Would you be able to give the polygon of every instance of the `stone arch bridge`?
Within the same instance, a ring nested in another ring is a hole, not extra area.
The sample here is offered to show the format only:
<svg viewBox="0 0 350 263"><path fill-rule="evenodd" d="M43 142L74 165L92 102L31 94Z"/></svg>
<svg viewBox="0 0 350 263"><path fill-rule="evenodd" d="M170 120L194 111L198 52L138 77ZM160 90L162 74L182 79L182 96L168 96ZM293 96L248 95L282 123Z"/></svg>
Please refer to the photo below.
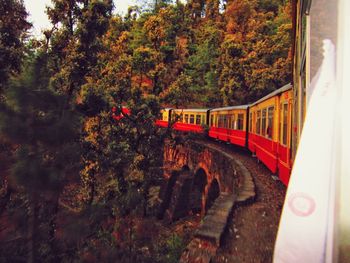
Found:
<svg viewBox="0 0 350 263"><path fill-rule="evenodd" d="M232 214L232 210L235 204L241 202L247 202L255 198L255 187L250 173L240 161L235 159L228 153L211 143L202 141L187 141L186 143L175 145L166 142L164 149L164 176L167 180L167 184L161 194L163 201L160 208L159 217L169 222L174 221L191 213L200 213L203 217L202 223L196 231L194 238L182 256L181 262L194 262L195 258L201 257L202 262L209 262L211 257L216 253L216 250L220 245L228 220Z"/></svg>

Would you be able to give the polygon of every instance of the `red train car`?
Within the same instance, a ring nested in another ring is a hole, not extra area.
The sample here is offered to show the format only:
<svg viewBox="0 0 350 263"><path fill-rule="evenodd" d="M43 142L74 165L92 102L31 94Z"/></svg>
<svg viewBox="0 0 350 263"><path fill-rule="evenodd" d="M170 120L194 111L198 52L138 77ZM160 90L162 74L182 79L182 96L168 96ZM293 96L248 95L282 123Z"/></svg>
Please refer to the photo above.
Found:
<svg viewBox="0 0 350 263"><path fill-rule="evenodd" d="M235 106L229 107L217 108L210 110L209 125L209 136L213 138L225 141L237 145L242 146L246 146L247 136L246 128L247 126L246 119L247 121L247 115L248 105L244 105L242 106Z"/></svg>
<svg viewBox="0 0 350 263"><path fill-rule="evenodd" d="M292 85L288 84L269 94L261 99L250 105L246 105L226 107L210 109L164 109L161 113L162 118L155 123L161 127L168 127L171 120L173 130L187 132L204 133L203 125L209 125L209 137L247 148L260 160L264 163L271 172L278 175L282 182L286 185L288 184L292 166L291 145L292 110L293 104L293 98Z"/></svg>
<svg viewBox="0 0 350 263"><path fill-rule="evenodd" d="M187 132L203 133L204 132L203 125L207 124L208 109L175 109L171 110L171 120L176 122L172 125L175 130Z"/></svg>
<svg viewBox="0 0 350 263"><path fill-rule="evenodd" d="M273 173L278 173L281 180L286 186L288 183L292 165L290 152L291 140L291 123L292 101L292 87L290 83L264 97L256 102L250 105L249 110L248 148L251 152L256 154L257 158L263 162Z"/></svg>

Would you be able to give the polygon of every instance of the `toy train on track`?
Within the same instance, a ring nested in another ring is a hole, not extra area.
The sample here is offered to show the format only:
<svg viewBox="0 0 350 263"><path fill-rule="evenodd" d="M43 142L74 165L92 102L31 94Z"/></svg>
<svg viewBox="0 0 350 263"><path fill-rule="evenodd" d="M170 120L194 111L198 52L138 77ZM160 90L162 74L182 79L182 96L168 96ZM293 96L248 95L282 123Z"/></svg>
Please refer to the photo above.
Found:
<svg viewBox="0 0 350 263"><path fill-rule="evenodd" d="M292 117L293 96L291 84L287 84L281 88L271 93L252 104L246 105L206 109L175 109L169 108L162 110L161 115L162 119L156 121L156 124L161 127L167 127L172 124L172 129L185 132L205 133L205 126L209 127L208 135L213 138L239 146L246 147L260 160L265 164L272 173L277 174L282 182L287 186L289 179L293 162L291 151Z"/></svg>

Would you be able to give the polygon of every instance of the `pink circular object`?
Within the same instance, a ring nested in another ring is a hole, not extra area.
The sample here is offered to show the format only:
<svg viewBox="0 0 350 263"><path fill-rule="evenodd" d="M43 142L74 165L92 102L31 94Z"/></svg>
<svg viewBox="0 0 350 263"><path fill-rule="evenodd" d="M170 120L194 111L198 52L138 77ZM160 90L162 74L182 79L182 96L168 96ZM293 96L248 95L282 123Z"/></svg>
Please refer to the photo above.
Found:
<svg viewBox="0 0 350 263"><path fill-rule="evenodd" d="M312 197L305 193L295 193L291 195L289 199L288 204L293 213L298 216L302 217L306 217L310 215L315 211L316 205L315 201Z"/></svg>

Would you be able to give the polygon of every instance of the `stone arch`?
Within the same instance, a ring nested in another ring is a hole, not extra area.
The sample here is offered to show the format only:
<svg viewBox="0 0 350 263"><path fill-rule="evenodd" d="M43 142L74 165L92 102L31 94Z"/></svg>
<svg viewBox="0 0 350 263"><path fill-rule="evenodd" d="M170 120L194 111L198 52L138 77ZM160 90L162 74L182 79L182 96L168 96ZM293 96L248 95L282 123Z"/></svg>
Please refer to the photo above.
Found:
<svg viewBox="0 0 350 263"><path fill-rule="evenodd" d="M208 189L207 198L206 197L205 207L205 211L207 212L213 204L215 200L219 197L220 193L220 188L218 180L215 178L214 178L211 183Z"/></svg>
<svg viewBox="0 0 350 263"><path fill-rule="evenodd" d="M190 167L187 165L183 165L181 169L181 171L190 171Z"/></svg>
<svg viewBox="0 0 350 263"><path fill-rule="evenodd" d="M197 213L203 213L205 205L205 191L208 180L208 178L207 174L205 170L201 168L199 168L194 175L193 180L191 195L191 208L192 212Z"/></svg>
<svg viewBox="0 0 350 263"><path fill-rule="evenodd" d="M210 171L210 167L208 167L207 163L201 161L199 162L198 162L195 169L192 169L198 172L199 170L203 170L206 174L208 177L208 182L210 181L211 173Z"/></svg>

